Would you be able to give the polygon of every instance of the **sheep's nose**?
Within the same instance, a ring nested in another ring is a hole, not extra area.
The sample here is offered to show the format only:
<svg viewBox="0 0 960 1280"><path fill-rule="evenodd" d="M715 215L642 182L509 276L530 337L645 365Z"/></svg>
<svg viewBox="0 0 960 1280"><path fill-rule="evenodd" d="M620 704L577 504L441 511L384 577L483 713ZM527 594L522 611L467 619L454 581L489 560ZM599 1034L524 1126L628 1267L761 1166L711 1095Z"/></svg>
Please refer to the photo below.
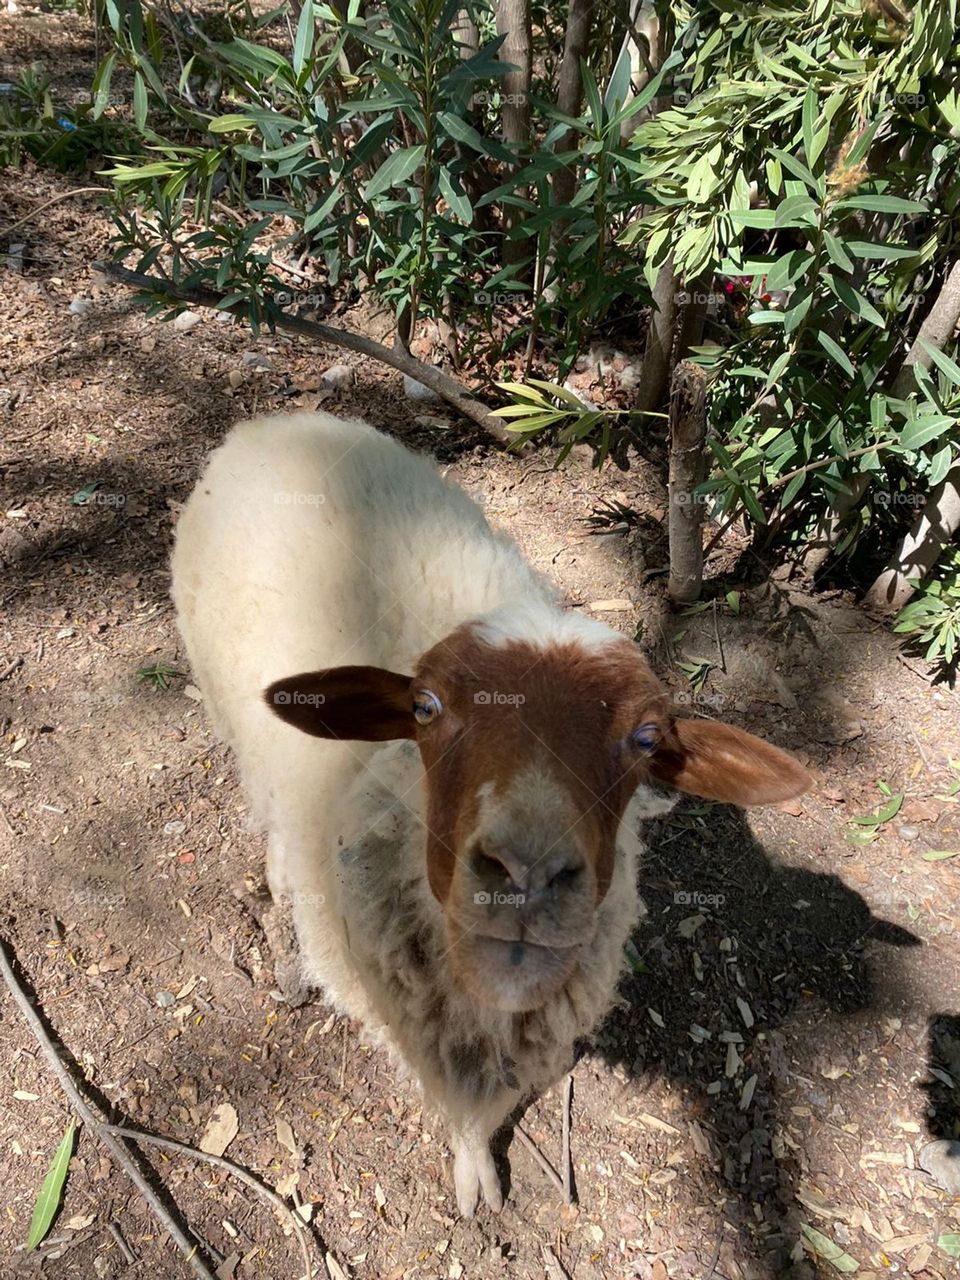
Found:
<svg viewBox="0 0 960 1280"><path fill-rule="evenodd" d="M524 894L529 899L574 886L582 877L584 869L584 859L575 849L554 850L547 854L529 854L517 847L482 845L476 847L473 859L473 869L485 888L502 892Z"/></svg>

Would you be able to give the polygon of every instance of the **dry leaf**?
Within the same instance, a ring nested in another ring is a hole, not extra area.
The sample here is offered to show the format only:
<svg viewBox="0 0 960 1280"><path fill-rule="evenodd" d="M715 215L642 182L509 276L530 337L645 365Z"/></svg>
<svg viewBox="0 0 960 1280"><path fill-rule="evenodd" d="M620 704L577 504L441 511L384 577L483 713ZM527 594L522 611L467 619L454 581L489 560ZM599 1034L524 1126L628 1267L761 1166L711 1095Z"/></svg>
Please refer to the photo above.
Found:
<svg viewBox="0 0 960 1280"><path fill-rule="evenodd" d="M299 1155L292 1128L288 1121L283 1118L277 1118L276 1123L276 1132L279 1143L289 1151L295 1158Z"/></svg>
<svg viewBox="0 0 960 1280"><path fill-rule="evenodd" d="M215 1109L208 1121L199 1144L200 1150L211 1155L222 1156L239 1131L239 1122L236 1110L230 1103L223 1103Z"/></svg>

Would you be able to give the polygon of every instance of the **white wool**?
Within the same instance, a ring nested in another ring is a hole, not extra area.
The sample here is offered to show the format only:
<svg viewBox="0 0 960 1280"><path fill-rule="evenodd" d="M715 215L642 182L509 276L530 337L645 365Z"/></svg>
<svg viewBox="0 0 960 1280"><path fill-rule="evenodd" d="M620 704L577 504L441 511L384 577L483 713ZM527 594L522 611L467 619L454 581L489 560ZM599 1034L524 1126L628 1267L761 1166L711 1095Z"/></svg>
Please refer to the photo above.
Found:
<svg viewBox="0 0 960 1280"><path fill-rule="evenodd" d="M261 698L269 683L296 673L345 664L370 664L409 674L419 655L468 619L485 616L480 634L490 642L575 640L592 647L620 638L601 623L560 612L548 585L528 566L512 543L491 531L478 507L429 463L362 423L319 413L241 423L214 454L180 518L173 560L173 595L193 671L217 730L233 748L256 814L269 832L268 874L272 891L291 898L304 970L344 1012L363 1020L423 1085L426 1101L450 1120L461 1143L484 1143L523 1094L549 1086L572 1062L574 1040L593 1029L610 1004L622 963L623 945L637 915L635 819L647 806L657 809L651 792L635 799L622 824L613 882L597 914L596 938L567 988L540 1010L516 1015L480 1006L458 985L450 971L444 917L426 882L422 763L413 743L334 743L305 735L273 715ZM475 1175L458 1153L458 1186ZM489 1181L481 1159L478 1182Z"/></svg>

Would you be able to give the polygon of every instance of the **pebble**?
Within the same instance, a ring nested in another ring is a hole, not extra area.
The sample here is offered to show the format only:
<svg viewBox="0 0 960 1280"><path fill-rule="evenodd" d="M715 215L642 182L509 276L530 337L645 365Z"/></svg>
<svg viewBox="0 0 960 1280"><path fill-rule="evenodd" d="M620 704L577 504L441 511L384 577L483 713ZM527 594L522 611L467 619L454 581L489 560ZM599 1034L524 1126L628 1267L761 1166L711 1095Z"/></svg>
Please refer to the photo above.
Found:
<svg viewBox="0 0 960 1280"><path fill-rule="evenodd" d="M421 401L437 401L441 398L436 393L408 375L404 374L403 379L405 396L409 399Z"/></svg>
<svg viewBox="0 0 960 1280"><path fill-rule="evenodd" d="M337 364L326 370L321 376L321 382L326 386L336 389L344 389L354 385L356 376L353 367L345 364Z"/></svg>
<svg viewBox="0 0 960 1280"><path fill-rule="evenodd" d="M902 840L911 841L915 840L919 837L920 833L919 829L915 826L904 824L899 827L899 834Z"/></svg>
<svg viewBox="0 0 960 1280"><path fill-rule="evenodd" d="M199 313L189 311L185 311L178 314L173 322L173 327L178 331L186 333L193 329L200 322L202 318Z"/></svg>
<svg viewBox="0 0 960 1280"><path fill-rule="evenodd" d="M81 316L86 314L93 308L93 304L92 300L79 296L75 296L71 301L68 309L71 314Z"/></svg>
<svg viewBox="0 0 960 1280"><path fill-rule="evenodd" d="M166 823L163 829L164 835L179 835L184 833L186 829L186 823L181 820L174 820Z"/></svg>
<svg viewBox="0 0 960 1280"><path fill-rule="evenodd" d="M236 389L243 383L244 379L243 370L235 369L229 372L228 377L228 381L231 388Z"/></svg>
<svg viewBox="0 0 960 1280"><path fill-rule="evenodd" d="M256 370L271 370L274 366L272 361L269 357L257 352L244 352L241 358L241 362L244 367Z"/></svg>
<svg viewBox="0 0 960 1280"><path fill-rule="evenodd" d="M18 274L22 274L24 269L24 257L26 244L21 242L16 242L9 245L8 251L5 257L5 264L10 271Z"/></svg>
<svg viewBox="0 0 960 1280"><path fill-rule="evenodd" d="M919 1154L919 1167L931 1176L938 1186L951 1195L960 1197L960 1140L941 1139L930 1143L923 1147Z"/></svg>
<svg viewBox="0 0 960 1280"><path fill-rule="evenodd" d="M175 1004L175 997L173 993L164 990L157 993L156 1000L157 1004L161 1007L169 1007Z"/></svg>

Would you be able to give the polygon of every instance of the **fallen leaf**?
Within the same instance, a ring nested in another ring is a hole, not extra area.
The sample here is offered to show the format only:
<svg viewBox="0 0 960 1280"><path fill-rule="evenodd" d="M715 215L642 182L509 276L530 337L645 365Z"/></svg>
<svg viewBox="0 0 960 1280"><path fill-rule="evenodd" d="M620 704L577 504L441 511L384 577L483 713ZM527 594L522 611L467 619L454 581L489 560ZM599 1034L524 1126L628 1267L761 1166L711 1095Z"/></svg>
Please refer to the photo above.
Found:
<svg viewBox="0 0 960 1280"><path fill-rule="evenodd" d="M211 1155L222 1156L239 1131L239 1122L237 1112L231 1104L223 1103L215 1109L209 1119L199 1144L200 1150Z"/></svg>
<svg viewBox="0 0 960 1280"><path fill-rule="evenodd" d="M278 1141L295 1157L299 1155L292 1128L288 1121L283 1118L276 1119L276 1129Z"/></svg>
<svg viewBox="0 0 960 1280"><path fill-rule="evenodd" d="M839 1271L846 1273L851 1273L857 1271L859 1267L858 1261L845 1252L833 1241L806 1223L801 1223L801 1229L813 1252L828 1261Z"/></svg>

